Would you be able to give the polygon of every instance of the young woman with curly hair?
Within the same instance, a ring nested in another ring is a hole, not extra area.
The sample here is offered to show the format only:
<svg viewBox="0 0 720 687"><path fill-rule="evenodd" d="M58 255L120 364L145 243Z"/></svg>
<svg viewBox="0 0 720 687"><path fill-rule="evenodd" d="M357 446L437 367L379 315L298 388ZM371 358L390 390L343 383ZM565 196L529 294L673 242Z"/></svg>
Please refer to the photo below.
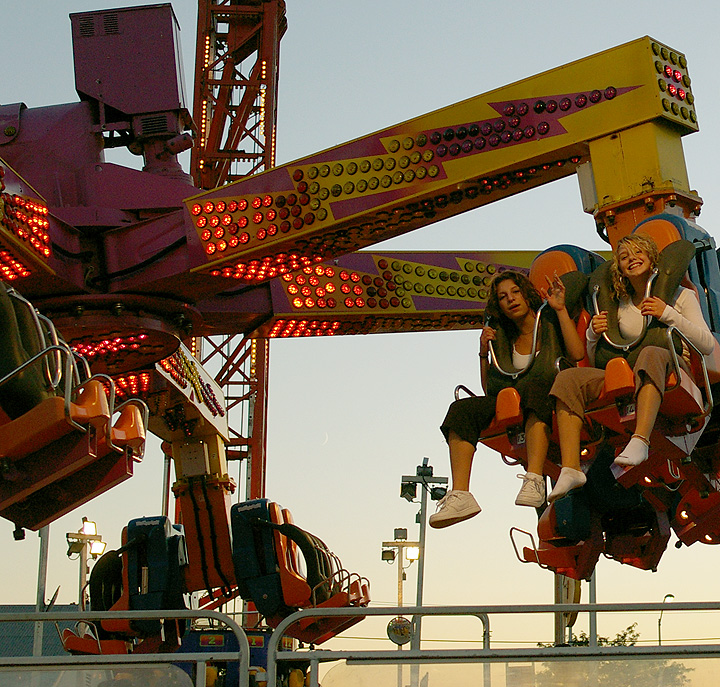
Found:
<svg viewBox="0 0 720 687"><path fill-rule="evenodd" d="M452 488L438 504L438 512L430 517L429 524L435 528L443 528L477 515L481 509L469 490L472 463L480 433L491 423L495 413L496 395L490 392L488 383L489 369L488 355L490 342L496 340L499 328L512 346L512 364L518 370L526 369L531 360L535 319L543 299L528 278L517 272L507 271L496 276L491 286L486 311L498 322L497 329L485 325L480 338L481 379L486 395L461 399L451 404L441 428L449 447L452 481ZM539 506L545 503L545 488L542 473L549 442L549 425L552 417L553 403L549 396L552 375L519 376L513 385L519 392L526 419L525 426L528 469L523 477L523 485L516 500L516 505ZM567 310L565 286L556 274L553 280L548 279L548 287L543 293L556 317L541 322L541 327L556 327L565 354L574 360L584 358L584 345ZM539 377L544 377L547 381L541 382Z"/></svg>
<svg viewBox="0 0 720 687"><path fill-rule="evenodd" d="M643 333L644 319L647 315L667 326L674 326L683 334L706 356L714 349L714 338L704 320L698 300L691 290L679 286L667 303L657 296L645 296L648 283L658 262L658 249L653 239L642 234L634 234L620 239L614 252L610 271L619 332L626 340L635 339ZM633 366L636 380L636 429L629 442L615 459L616 464L626 467L638 465L648 458L649 440L663 397L667 375L671 367L671 353L667 348L656 345L643 345ZM563 465L577 460L580 452L580 436L585 408L600 395L604 381L605 370L591 367L567 369L559 373L550 392L556 399L557 420ZM605 310L594 316L587 331L587 348L591 364L594 364L595 352L602 335L609 330L609 312ZM551 501L586 482L584 473L563 469L559 479L549 497Z"/></svg>

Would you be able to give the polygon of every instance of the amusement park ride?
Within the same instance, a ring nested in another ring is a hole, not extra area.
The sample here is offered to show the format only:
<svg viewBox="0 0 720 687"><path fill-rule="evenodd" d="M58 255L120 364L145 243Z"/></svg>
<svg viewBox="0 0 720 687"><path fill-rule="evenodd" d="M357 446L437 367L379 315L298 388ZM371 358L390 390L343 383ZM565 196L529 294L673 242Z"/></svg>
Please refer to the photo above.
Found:
<svg viewBox="0 0 720 687"><path fill-rule="evenodd" d="M7 350L0 371L0 514L22 529L38 529L132 475L133 463L141 459L146 430L160 437L175 466L176 523L166 515L130 521L121 548L98 561L89 585L93 610L179 608L186 593L198 592L200 606L213 609L240 595L272 626L298 608L364 606L370 601L367 579L346 571L321 540L294 525L289 511L266 499L264 481L268 338L481 328L492 275L520 268L542 283L545 274L602 270L603 257L576 246L555 246L544 252L374 253L358 249L576 173L586 210L609 245L640 227L670 253L681 247L686 260L679 276L695 289L710 329L720 337L720 271L714 241L696 222L703 200L689 188L681 138L699 129L685 56L648 36L276 168L274 162L279 42L286 29L284 0L200 1L193 115L186 108L173 10L169 4L71 14L77 102L31 109L20 103L0 106L0 271L3 282L2 346ZM575 579L589 579L600 554L642 569L655 569L674 529L680 544L720 543L719 424L713 412L713 386L720 381L720 345L710 357L695 356L692 377L677 366L645 464L616 474L610 464L634 428L633 374L622 356L635 345L627 344L607 369L604 393L587 414L584 454L589 484L543 509L532 545L516 548L519 558ZM101 625L95 638L66 634L69 651L122 653L176 645L182 633L175 622ZM483 441L511 461L525 460L522 412L512 390L505 390ZM338 616L301 622L288 634L318 644L351 624ZM250 477L246 502L230 504L236 485L228 475L227 460L246 459ZM122 145L144 159L142 172L105 161L102 150ZM229 410L250 404L253 421L244 434L233 422ZM588 293L578 313L578 327L586 327L593 304ZM182 171L176 155L191 147L192 177ZM557 447L552 447L545 474L558 476ZM204 364L220 369L213 379Z"/></svg>

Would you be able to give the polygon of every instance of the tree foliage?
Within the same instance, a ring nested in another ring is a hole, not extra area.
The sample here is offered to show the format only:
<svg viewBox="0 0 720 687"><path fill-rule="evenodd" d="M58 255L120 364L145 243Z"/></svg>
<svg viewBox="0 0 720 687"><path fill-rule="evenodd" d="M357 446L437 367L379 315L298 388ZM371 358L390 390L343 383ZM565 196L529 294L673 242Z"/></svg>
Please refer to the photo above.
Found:
<svg viewBox="0 0 720 687"><path fill-rule="evenodd" d="M639 658L627 659L618 657L603 659L595 658L575 661L569 660L544 662L535 674L535 687L542 687L630 687L683 687L691 683L688 674L694 669L686 667L682 662L656 658ZM597 637L598 646L635 646L639 639L636 622L615 635L615 638ZM570 646L589 646L589 636L583 631L571 640ZM549 644L539 644L540 647L554 646Z"/></svg>

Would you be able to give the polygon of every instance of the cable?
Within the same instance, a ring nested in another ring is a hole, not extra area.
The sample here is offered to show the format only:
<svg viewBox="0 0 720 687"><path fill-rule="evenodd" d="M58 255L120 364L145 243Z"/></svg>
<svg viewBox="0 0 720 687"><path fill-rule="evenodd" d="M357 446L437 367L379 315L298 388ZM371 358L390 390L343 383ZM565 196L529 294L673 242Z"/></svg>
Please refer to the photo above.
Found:
<svg viewBox="0 0 720 687"><path fill-rule="evenodd" d="M230 596L232 592L232 586L228 580L220 564L218 547L217 546L217 539L214 520L212 512L210 508L207 509L210 532L210 539L215 568L225 586L225 596ZM206 505L210 503L206 480L203 479L201 483L204 497Z"/></svg>
<svg viewBox="0 0 720 687"><path fill-rule="evenodd" d="M164 248L160 250L147 259L130 267L119 270L115 272L103 275L102 279L112 279L125 276L137 272L158 261L187 242L187 237L183 236ZM101 281L100 277L93 281Z"/></svg>
<svg viewBox="0 0 720 687"><path fill-rule="evenodd" d="M200 518L199 508L193 490L193 477L188 483L188 492L192 503L198 542L200 550L201 566L202 574L208 595L212 598L213 594L208 575L208 568L204 540Z"/></svg>

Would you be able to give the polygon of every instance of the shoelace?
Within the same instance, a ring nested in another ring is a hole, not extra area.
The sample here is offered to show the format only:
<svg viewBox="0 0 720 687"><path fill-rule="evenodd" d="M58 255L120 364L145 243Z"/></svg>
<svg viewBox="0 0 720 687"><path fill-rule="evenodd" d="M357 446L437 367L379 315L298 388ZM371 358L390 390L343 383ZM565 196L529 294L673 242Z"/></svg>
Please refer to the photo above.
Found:
<svg viewBox="0 0 720 687"><path fill-rule="evenodd" d="M438 501L436 507L436 511L439 511L451 498L459 496L456 493L451 491L446 494L443 498Z"/></svg>

